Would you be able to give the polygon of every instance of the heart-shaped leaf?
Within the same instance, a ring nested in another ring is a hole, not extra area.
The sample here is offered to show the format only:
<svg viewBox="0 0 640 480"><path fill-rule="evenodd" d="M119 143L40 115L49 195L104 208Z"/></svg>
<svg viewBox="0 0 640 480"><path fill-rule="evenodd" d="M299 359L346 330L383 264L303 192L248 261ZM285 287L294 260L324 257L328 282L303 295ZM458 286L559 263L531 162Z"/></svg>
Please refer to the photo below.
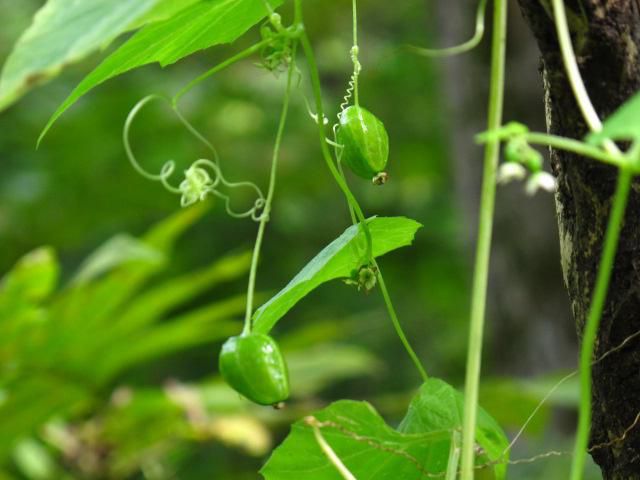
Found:
<svg viewBox="0 0 640 480"><path fill-rule="evenodd" d="M339 401L313 414L322 436L341 461L358 480L386 480L390 479L417 480L433 477L445 477L453 436L462 428L462 394L440 379L428 379L411 402L407 415L397 430L390 428L369 403L344 400ZM303 420L293 425L291 432L282 445L277 448L261 471L267 480L336 480L342 478L319 445L314 435L313 427ZM505 479L507 458L503 455L508 447L507 439L497 423L481 408L478 417L476 440L480 453L475 460L480 470L498 480Z"/></svg>

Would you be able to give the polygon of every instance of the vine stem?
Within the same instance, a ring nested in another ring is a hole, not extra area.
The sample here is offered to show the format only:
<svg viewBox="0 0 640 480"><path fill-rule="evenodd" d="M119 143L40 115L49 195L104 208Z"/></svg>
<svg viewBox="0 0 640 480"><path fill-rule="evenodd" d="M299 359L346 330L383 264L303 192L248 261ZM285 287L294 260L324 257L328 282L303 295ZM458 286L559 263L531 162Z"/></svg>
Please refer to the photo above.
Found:
<svg viewBox="0 0 640 480"><path fill-rule="evenodd" d="M358 42L357 0L352 0L352 11L353 33L353 41L352 60L354 64L354 102L357 107L359 107L359 86L360 64L358 58L359 49Z"/></svg>
<svg viewBox="0 0 640 480"><path fill-rule="evenodd" d="M427 381L429 377L415 352L411 346L401 326L386 286L384 279L377 261L374 258L373 263L378 273L377 275L378 283L380 289L389 315L392 321L394 328L404 347L422 378L423 382Z"/></svg>
<svg viewBox="0 0 640 480"><path fill-rule="evenodd" d="M243 335L250 334L252 326L251 323L251 318L253 311L253 305L258 263L265 230L270 216L272 201L274 196L276 183L278 162L279 154L289 109L290 100L290 96L295 68L295 56L297 49L297 42L295 42L292 49L292 57L288 71L286 88L272 157L272 162L268 190L263 211L260 217L258 229L251 262L247 292L247 298L243 332Z"/></svg>
<svg viewBox="0 0 640 480"><path fill-rule="evenodd" d="M328 443L320 431L318 420L314 417L305 417L305 423L311 427L313 431L315 439L330 462L335 468L344 480L357 480L356 478L349 470Z"/></svg>
<svg viewBox="0 0 640 480"><path fill-rule="evenodd" d="M458 467L460 459L460 431L454 430L451 437L451 443L448 460L445 480L456 480L458 472Z"/></svg>
<svg viewBox="0 0 640 480"><path fill-rule="evenodd" d="M334 163L329 150L322 120L324 118L320 80L314 54L307 34L304 28L301 0L295 0L295 19L301 31L300 40L307 62L316 106L317 124L323 158L336 182L342 191L347 201L352 220L357 221L365 235L366 243L366 257L378 270L377 277L388 313L404 347L418 370L423 380L428 378L425 370L403 331L394 308L380 269L373 254L372 239L371 234L362 210L359 204L351 191L343 174Z"/></svg>
<svg viewBox="0 0 640 480"><path fill-rule="evenodd" d="M499 139L491 139L485 146L484 164L476 256L472 292L469 337L466 372L461 468L461 480L470 480L474 479L475 447L475 436L477 417L478 392L481 366L483 336L492 234L496 186L496 171L499 158ZM488 116L488 130L498 129L502 122L502 114L504 95L504 87L507 17L507 0L495 0L494 9L491 60L491 77Z"/></svg>
<svg viewBox="0 0 640 480"><path fill-rule="evenodd" d="M570 475L570 480L581 480L585 467L592 415L592 390L591 365L598 331L608 291L630 188L634 172L630 167L620 165L616 190L614 195L612 208L606 232L593 295L583 334L580 356L580 397L578 426ZM579 70L571 39L563 0L552 0L555 26L566 73L577 103L591 131L602 131L602 123L590 99ZM621 155L614 142L609 140L603 144L608 153Z"/></svg>
<svg viewBox="0 0 640 480"><path fill-rule="evenodd" d="M604 151L598 148L574 139L541 133L532 132L523 135L527 142L532 144L545 145L553 148L567 151L583 157L586 157L621 168L629 163L619 151L615 152Z"/></svg>
<svg viewBox="0 0 640 480"><path fill-rule="evenodd" d="M208 70L191 81L176 94L172 99L172 104L175 108L181 97L187 93L197 85L208 78L235 63L249 57L258 52L264 47L270 43L272 39L264 39L259 42L251 46Z"/></svg>
<svg viewBox="0 0 640 480"><path fill-rule="evenodd" d="M473 36L468 40L460 44L450 47L432 49L434 48L425 48L412 45L407 45L407 48L419 55L432 58L453 56L470 51L480 44L484 35L485 27L485 15L487 3L487 0L480 0L477 9L476 13L475 30Z"/></svg>
<svg viewBox="0 0 640 480"><path fill-rule="evenodd" d="M591 419L591 367L595 343L611 277L620 234L633 176L633 172L628 168L620 168L618 177L616 190L613 199L613 204L605 236L603 251L600 261L592 300L583 335L580 359L580 386L581 392L579 410L578 430L575 443L571 474L571 480L582 480L586 458Z"/></svg>

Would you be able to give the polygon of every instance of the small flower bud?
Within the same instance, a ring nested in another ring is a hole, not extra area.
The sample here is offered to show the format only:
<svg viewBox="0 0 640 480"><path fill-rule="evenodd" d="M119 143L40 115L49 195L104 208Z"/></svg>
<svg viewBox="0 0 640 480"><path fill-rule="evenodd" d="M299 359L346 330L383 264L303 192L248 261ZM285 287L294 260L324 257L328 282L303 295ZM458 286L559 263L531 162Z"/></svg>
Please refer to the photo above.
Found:
<svg viewBox="0 0 640 480"><path fill-rule="evenodd" d="M527 171L521 164L513 162L507 162L501 164L498 170L497 175L497 184L506 184L512 181L517 180L522 180L526 177Z"/></svg>
<svg viewBox="0 0 640 480"><path fill-rule="evenodd" d="M554 192L556 189L556 181L554 177L550 174L543 171L533 173L527 182L525 189L528 195L533 195L540 189L544 190L548 192Z"/></svg>

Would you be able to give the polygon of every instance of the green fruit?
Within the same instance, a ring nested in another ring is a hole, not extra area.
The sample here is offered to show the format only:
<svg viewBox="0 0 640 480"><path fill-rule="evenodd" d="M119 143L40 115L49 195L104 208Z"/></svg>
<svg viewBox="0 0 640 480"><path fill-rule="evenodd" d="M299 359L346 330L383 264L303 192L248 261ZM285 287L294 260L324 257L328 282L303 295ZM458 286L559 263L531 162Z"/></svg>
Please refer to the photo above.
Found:
<svg viewBox="0 0 640 480"><path fill-rule="evenodd" d="M382 122L367 110L358 106L350 106L340 114L339 126L337 130L337 141L342 146L341 159L356 175L368 179L372 179L376 183L383 183L383 179L387 179L384 170L387 163L389 151L388 135Z"/></svg>
<svg viewBox="0 0 640 480"><path fill-rule="evenodd" d="M238 392L253 402L263 405L277 405L287 399L289 395L289 383L287 366L278 346L274 339L267 335L252 333L245 335L232 337L227 340L222 347L219 359L219 368L222 375L229 385Z"/></svg>

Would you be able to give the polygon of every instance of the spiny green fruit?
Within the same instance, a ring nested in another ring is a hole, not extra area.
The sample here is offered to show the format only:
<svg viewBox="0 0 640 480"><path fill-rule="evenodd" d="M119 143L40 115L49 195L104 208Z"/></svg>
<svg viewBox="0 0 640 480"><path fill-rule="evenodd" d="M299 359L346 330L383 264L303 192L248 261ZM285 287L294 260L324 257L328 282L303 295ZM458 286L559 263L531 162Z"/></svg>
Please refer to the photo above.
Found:
<svg viewBox="0 0 640 480"><path fill-rule="evenodd" d="M363 178L371 179L376 183L384 183L386 179L385 168L388 160L389 148L388 134L382 122L374 115L364 108L357 106L350 106L340 114L339 123L336 136L338 143L342 146L341 159L355 174Z"/></svg>
<svg viewBox="0 0 640 480"><path fill-rule="evenodd" d="M278 345L272 337L262 334L253 333L249 334L231 337L224 343L219 358L219 368L222 375L229 385L238 392L253 402L263 405L277 405L287 399L289 395L289 383L287 366Z"/></svg>

